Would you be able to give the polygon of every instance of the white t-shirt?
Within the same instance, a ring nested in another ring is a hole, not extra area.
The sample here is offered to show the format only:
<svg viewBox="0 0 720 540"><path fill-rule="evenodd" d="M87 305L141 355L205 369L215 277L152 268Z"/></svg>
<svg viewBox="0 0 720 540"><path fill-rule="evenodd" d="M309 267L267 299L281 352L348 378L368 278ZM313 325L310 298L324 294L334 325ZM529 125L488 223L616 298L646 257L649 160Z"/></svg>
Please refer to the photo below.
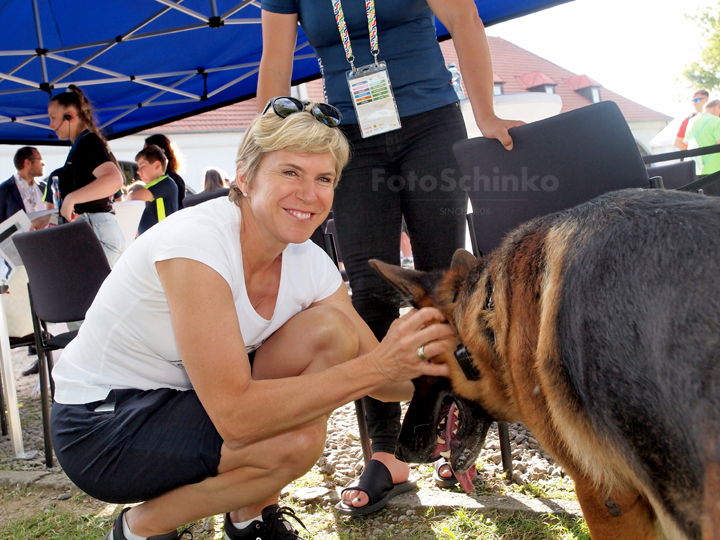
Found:
<svg viewBox="0 0 720 540"><path fill-rule="evenodd" d="M23 202L25 212L29 214L34 212L46 210L43 199L43 194L36 182L31 187L26 181L16 173L14 176L15 182Z"/></svg>
<svg viewBox="0 0 720 540"><path fill-rule="evenodd" d="M103 400L112 389L134 388L144 390L161 388L190 389L192 385L182 363L172 325L168 303L155 267L155 262L176 258L186 258L198 261L216 270L230 285L235 303L242 335L248 351L254 350L289 319L312 304L333 294L343 283L339 272L327 254L311 241L288 245L283 253L280 283L275 311L270 321L263 318L253 309L246 293L240 246L240 209L225 197L176 212L141 235L121 257L100 289L76 338L67 346L52 373L56 386L55 401L65 404L79 404Z"/></svg>

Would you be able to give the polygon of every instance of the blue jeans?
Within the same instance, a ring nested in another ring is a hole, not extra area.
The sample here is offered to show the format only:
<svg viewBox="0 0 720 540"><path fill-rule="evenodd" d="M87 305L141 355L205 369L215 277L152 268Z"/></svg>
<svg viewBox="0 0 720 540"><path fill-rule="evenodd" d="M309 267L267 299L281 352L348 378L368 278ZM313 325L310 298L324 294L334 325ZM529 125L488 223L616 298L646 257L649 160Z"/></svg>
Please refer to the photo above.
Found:
<svg viewBox="0 0 720 540"><path fill-rule="evenodd" d="M115 217L112 213L83 213L75 221L87 221L100 241L111 268L115 263L121 254L125 243L123 235Z"/></svg>
<svg viewBox="0 0 720 540"><path fill-rule="evenodd" d="M398 315L400 297L366 262L373 257L399 266L401 224L404 216L411 242L415 268L426 271L449 267L454 251L464 245L468 192L461 190L459 167L452 152L453 143L468 137L459 104L455 103L430 111L401 119L402 129L365 139L361 139L357 125L340 126L350 141L353 154L349 164L344 170L335 194L333 210L339 246L352 289L352 303L380 341L384 337L391 323ZM384 403L365 397L366 418L373 450L394 453L400 429L400 404Z"/></svg>

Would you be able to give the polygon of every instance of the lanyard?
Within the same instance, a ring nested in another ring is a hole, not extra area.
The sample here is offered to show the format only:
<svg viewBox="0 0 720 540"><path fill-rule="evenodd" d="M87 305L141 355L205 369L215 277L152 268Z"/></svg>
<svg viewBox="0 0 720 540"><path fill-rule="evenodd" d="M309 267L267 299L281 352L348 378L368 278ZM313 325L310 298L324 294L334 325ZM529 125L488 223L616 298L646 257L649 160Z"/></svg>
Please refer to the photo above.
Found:
<svg viewBox="0 0 720 540"><path fill-rule="evenodd" d="M18 179L19 191L21 192L21 196L29 203L32 209L31 212L37 211L36 204L37 204L35 186L36 184L31 185L28 183L18 174Z"/></svg>
<svg viewBox="0 0 720 540"><path fill-rule="evenodd" d="M354 58L341 3L341 0L332 0L336 21L347 60L350 64L353 71L357 71L354 65ZM376 17L374 0L365 0L371 52L375 59L375 64L377 64L377 58L379 54L379 44L377 32Z"/></svg>
<svg viewBox="0 0 720 540"><path fill-rule="evenodd" d="M66 160L66 164L70 159L77 145L80 140L85 134L89 133L89 130L86 129L81 132L76 139L72 145L71 149Z"/></svg>

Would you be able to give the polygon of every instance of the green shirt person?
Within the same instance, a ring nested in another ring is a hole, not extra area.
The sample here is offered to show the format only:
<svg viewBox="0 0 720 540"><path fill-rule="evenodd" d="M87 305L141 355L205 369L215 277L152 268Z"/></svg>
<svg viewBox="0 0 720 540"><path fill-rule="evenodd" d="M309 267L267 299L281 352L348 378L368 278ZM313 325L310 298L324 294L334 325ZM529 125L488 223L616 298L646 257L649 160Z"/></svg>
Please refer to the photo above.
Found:
<svg viewBox="0 0 720 540"><path fill-rule="evenodd" d="M685 141L688 145L688 149L712 146L720 143L720 100L714 100L707 103L705 107L705 112L691 119L686 132ZM698 174L705 175L720 171L720 153L715 153L695 157Z"/></svg>

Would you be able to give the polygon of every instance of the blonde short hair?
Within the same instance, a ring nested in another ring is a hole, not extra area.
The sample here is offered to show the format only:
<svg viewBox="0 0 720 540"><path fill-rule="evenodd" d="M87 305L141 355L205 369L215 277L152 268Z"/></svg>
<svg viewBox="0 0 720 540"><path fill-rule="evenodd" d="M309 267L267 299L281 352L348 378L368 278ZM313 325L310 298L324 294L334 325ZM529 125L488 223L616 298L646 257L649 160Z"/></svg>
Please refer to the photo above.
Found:
<svg viewBox="0 0 720 540"><path fill-rule="evenodd" d="M237 174L246 176L249 185L257 174L262 158L269 153L282 150L299 153L321 154L330 153L335 159L336 177L334 187L336 187L343 169L349 160L350 154L349 143L340 129L327 126L318 120L308 112L300 112L292 114L285 118L277 116L271 107L264 115L257 116L251 123L239 147L236 160ZM237 203L241 194L235 182L231 188L230 199Z"/></svg>

